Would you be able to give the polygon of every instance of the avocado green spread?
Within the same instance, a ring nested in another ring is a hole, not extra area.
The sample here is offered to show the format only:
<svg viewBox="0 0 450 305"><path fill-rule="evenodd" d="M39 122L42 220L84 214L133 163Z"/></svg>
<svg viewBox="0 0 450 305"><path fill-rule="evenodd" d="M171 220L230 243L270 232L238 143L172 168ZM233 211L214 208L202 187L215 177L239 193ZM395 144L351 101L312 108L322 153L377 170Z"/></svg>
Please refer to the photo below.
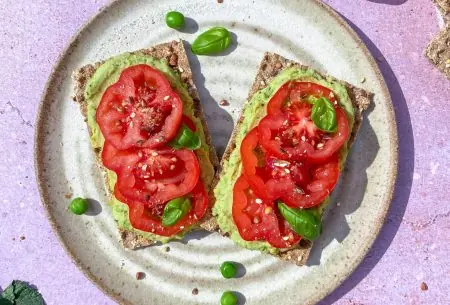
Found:
<svg viewBox="0 0 450 305"><path fill-rule="evenodd" d="M91 132L91 143L94 149L102 149L104 142L104 138L98 125L95 118L96 110L104 92L107 88L118 80L122 71L128 67L139 64L146 64L160 71L166 76L172 87L178 94L182 100L183 104L183 113L192 119L196 126L196 131L200 137L202 144L200 148L195 151L199 161L201 173L201 179L208 190L214 177L214 169L209 158L209 147L206 143L203 127L200 120L194 116L194 103L187 90L177 74L171 69L165 60L159 60L147 55L140 53L125 53L108 60L99 67L86 85L85 93L85 97L87 105L87 122ZM133 231L145 238L158 241L165 243L172 239L180 239L187 230L186 230L175 236L166 237L134 229L129 222L128 211L128 206L118 200L113 196L109 202L112 209L113 216L120 228L129 231ZM113 191L117 178L114 172L107 170L109 189Z"/></svg>
<svg viewBox="0 0 450 305"><path fill-rule="evenodd" d="M285 70L275 77L269 85L254 94L251 100L248 101L243 112L243 122L238 126L239 130L236 136L236 146L232 152L228 160L224 161L220 180L215 189L216 202L213 208L213 214L216 218L221 230L229 233L231 239L237 244L243 247L254 250L258 250L275 254L282 250L271 246L268 242L262 241L246 241L241 237L233 220L232 213L232 200L233 188L237 178L241 175L242 165L240 155L240 144L245 136L266 114L266 105L271 98L278 90L282 85L289 81L294 80L313 82L329 88L338 96L340 104L346 113L349 121L351 131L354 121L354 110L346 89L343 85L329 78L324 78L311 69L304 70L293 67ZM342 169L345 162L347 151L347 144L340 150L340 164ZM328 197L322 203L319 208L322 214L329 201Z"/></svg>

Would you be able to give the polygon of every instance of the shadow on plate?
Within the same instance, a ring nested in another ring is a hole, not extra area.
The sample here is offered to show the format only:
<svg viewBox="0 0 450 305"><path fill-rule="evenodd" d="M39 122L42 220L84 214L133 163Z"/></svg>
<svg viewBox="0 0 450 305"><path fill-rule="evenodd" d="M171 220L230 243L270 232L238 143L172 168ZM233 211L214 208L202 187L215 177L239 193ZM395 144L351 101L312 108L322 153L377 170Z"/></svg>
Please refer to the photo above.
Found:
<svg viewBox="0 0 450 305"><path fill-rule="evenodd" d="M246 297L241 293L237 291L233 291L233 292L236 296L238 300L237 305L244 305L246 302Z"/></svg>
<svg viewBox="0 0 450 305"><path fill-rule="evenodd" d="M224 143L216 143L216 139L219 139L226 144L231 135L234 125L231 115L225 110L219 106L218 102L211 95L209 91L205 86L205 78L201 71L200 63L196 55L193 54L190 49L190 45L185 41L183 41L189 60L193 76L194 82L197 88L205 116L208 123L208 127L214 147L216 148L217 154L220 160L225 148Z"/></svg>
<svg viewBox="0 0 450 305"><path fill-rule="evenodd" d="M194 240L200 240L208 236L213 233L205 230L194 230L196 231L192 231L186 234L183 239L171 242L180 242L184 244L187 244L189 241Z"/></svg>
<svg viewBox="0 0 450 305"><path fill-rule="evenodd" d="M197 22L193 19L188 17L185 17L185 24L183 28L179 30L180 32L184 33L193 34L197 32L199 28L199 26Z"/></svg>
<svg viewBox="0 0 450 305"><path fill-rule="evenodd" d="M346 238L350 231L347 221L347 215L351 214L359 208L364 197L368 181L366 171L373 162L378 153L380 146L375 132L370 123L370 118L366 118L375 107L374 102L364 113L364 119L357 136L355 144L352 147L346 164L352 164L352 167L345 166L343 178L340 180L333 193L331 200L333 206L326 210L323 219L324 226L323 233L319 239L315 241L309 258L307 262L307 266L319 265L323 250L334 240L341 242Z"/></svg>
<svg viewBox="0 0 450 305"><path fill-rule="evenodd" d="M245 276L246 274L246 269L244 265L238 262L232 261L231 261L236 267L236 276L235 274L234 278L241 278Z"/></svg>
<svg viewBox="0 0 450 305"><path fill-rule="evenodd" d="M414 142L410 117L405 98L398 81L393 71L384 58L381 52L370 39L365 35L363 31L346 18L341 15L347 22L357 33L364 42L374 57L378 59L378 65L388 87L394 107L399 143L399 159L397 179L393 199L384 225L370 251L362 262L349 278L346 279L342 285L319 303L319 305L327 305L332 304L345 295L367 276L380 260L391 244L397 232L402 220L406 209L410 194L412 185L412 178L414 167Z"/></svg>
<svg viewBox="0 0 450 305"><path fill-rule="evenodd" d="M370 2L385 4L392 5L399 5L403 4L409 0L367 0Z"/></svg>
<svg viewBox="0 0 450 305"><path fill-rule="evenodd" d="M87 199L89 206L87 211L85 214L89 216L95 216L99 215L102 211L102 207L100 203L97 200L90 198Z"/></svg>

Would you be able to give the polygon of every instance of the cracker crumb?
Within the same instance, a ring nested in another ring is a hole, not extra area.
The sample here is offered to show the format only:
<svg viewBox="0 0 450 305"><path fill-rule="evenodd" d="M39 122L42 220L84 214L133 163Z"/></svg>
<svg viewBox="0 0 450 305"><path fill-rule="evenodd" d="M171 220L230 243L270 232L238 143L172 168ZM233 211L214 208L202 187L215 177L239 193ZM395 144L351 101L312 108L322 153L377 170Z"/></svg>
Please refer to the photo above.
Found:
<svg viewBox="0 0 450 305"><path fill-rule="evenodd" d="M219 102L219 105L224 106L228 106L229 104L229 102L227 100L223 99Z"/></svg>
<svg viewBox="0 0 450 305"><path fill-rule="evenodd" d="M199 291L198 288L194 288L192 291L192 295L198 295ZM222 0L217 0L220 1Z"/></svg>
<svg viewBox="0 0 450 305"><path fill-rule="evenodd" d="M64 194L64 196L67 200L68 199L72 198L73 194L74 193L68 193Z"/></svg>
<svg viewBox="0 0 450 305"><path fill-rule="evenodd" d="M282 65L280 62L277 62L275 66L275 68L280 69L281 69Z"/></svg>
<svg viewBox="0 0 450 305"><path fill-rule="evenodd" d="M137 272L136 275L136 280L141 280L145 278L145 273L143 272Z"/></svg>
<svg viewBox="0 0 450 305"><path fill-rule="evenodd" d="M421 290L423 291L427 291L428 289L428 285L424 282L422 282L420 286Z"/></svg>
<svg viewBox="0 0 450 305"><path fill-rule="evenodd" d="M178 62L178 56L176 54L172 54L169 59L169 65L174 66L176 66Z"/></svg>

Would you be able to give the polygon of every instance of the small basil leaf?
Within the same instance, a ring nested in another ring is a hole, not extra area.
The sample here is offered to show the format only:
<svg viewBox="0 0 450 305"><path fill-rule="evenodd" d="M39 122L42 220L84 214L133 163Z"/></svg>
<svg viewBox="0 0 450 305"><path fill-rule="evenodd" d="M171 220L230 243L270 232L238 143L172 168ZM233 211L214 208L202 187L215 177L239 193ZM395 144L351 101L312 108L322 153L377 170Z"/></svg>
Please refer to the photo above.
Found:
<svg viewBox="0 0 450 305"><path fill-rule="evenodd" d="M311 117L316 126L320 129L324 131L331 132L335 132L337 128L336 112L332 104L327 98L322 97L316 100L315 100L314 104L312 108L312 112Z"/></svg>
<svg viewBox="0 0 450 305"><path fill-rule="evenodd" d="M201 141L199 136L184 124L183 123L179 130L177 136L168 144L172 147L176 149L187 148L193 150L195 150L201 147Z"/></svg>
<svg viewBox="0 0 450 305"><path fill-rule="evenodd" d="M314 240L320 235L322 226L320 218L316 209L297 209L291 208L279 201L278 206L281 214L284 218L291 226L294 231L305 239L310 240Z"/></svg>
<svg viewBox="0 0 450 305"><path fill-rule="evenodd" d="M218 53L223 51L228 48L231 42L231 35L229 31L225 28L221 27L214 27L199 35L192 44L191 49L194 54L201 55L206 55Z"/></svg>
<svg viewBox="0 0 450 305"><path fill-rule="evenodd" d="M181 197L169 201L166 205L163 212L162 221L162 225L165 227L173 226L188 213L191 208L191 203L189 198Z"/></svg>

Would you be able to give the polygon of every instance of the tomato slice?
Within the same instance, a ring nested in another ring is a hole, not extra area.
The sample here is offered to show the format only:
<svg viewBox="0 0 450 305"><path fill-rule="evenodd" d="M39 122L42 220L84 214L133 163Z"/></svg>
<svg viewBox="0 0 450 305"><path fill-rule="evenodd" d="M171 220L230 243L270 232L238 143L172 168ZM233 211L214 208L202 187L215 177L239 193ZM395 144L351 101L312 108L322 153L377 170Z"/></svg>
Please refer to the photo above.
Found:
<svg viewBox="0 0 450 305"><path fill-rule="evenodd" d="M195 123L188 117L189 116L183 115L182 119L182 123L184 124L190 129L195 132L196 131L196 127Z"/></svg>
<svg viewBox="0 0 450 305"><path fill-rule="evenodd" d="M264 158L264 153L261 149L261 147L259 144L258 129L254 128L245 136L241 144L240 150L241 154L244 175L254 191L260 196L264 198L269 199L266 191L265 182L260 175L258 175L262 168L264 168L264 162L260 159Z"/></svg>
<svg viewBox="0 0 450 305"><path fill-rule="evenodd" d="M293 103L302 101L307 102L307 98L310 96L317 97L315 98L325 97L331 101L334 104L337 99L335 95L330 89L315 83L309 82L290 81L281 86L278 90L273 96L269 102L267 106L267 115L277 115L283 113L284 108L289 107Z"/></svg>
<svg viewBox="0 0 450 305"><path fill-rule="evenodd" d="M241 155L243 167L243 172L247 181L251 186L252 190L260 197L269 200L274 200L279 198L284 194L294 188L296 183L302 186L310 180L309 168L301 162L293 163L278 159L275 154L269 154L260 144L258 133L258 128L253 128L246 136L243 140L241 146Z"/></svg>
<svg viewBox="0 0 450 305"><path fill-rule="evenodd" d="M138 161L139 157L138 157L136 149L131 148L127 150L119 150L113 145L109 141L105 141L102 150L101 157L103 165L107 168L113 171L117 171L121 168L125 167L130 163L134 163Z"/></svg>
<svg viewBox="0 0 450 305"><path fill-rule="evenodd" d="M280 199L290 206L297 208L310 208L319 204L331 193L337 182L340 174L339 167L339 159L337 155L334 155L328 163L316 166L310 170L311 178L306 184L300 185L295 182L295 176L290 176L292 180L292 188L280 196Z"/></svg>
<svg viewBox="0 0 450 305"><path fill-rule="evenodd" d="M313 82L287 82L277 91L268 103L266 116L243 139L240 149L243 172L234 185L232 211L233 219L242 238L249 241L265 240L276 248L289 248L301 239L280 214L275 203L279 200L294 208L311 208L321 203L330 193L337 183L340 174L338 152L348 139L349 131L348 120L344 111L339 107L334 93L329 89ZM326 97L335 105L337 121L337 133L331 134L321 131L311 119L312 104L311 97L317 98Z"/></svg>
<svg viewBox="0 0 450 305"><path fill-rule="evenodd" d="M242 238L247 241L266 240L273 246L279 248L287 248L291 247L301 239L295 232L290 229L289 225L278 215L273 201L260 199L255 195L246 179L243 175L238 178L234 186L233 195L232 217Z"/></svg>
<svg viewBox="0 0 450 305"><path fill-rule="evenodd" d="M198 161L195 153L190 150L185 149L175 150L168 148L155 150L146 148L148 149L141 149L130 152L129 159L120 163L126 162L126 166L122 166L117 172L118 176L117 186L121 194L132 201L145 202L150 206L164 203L172 199L183 196L191 191L196 185L199 179L200 170Z"/></svg>
<svg viewBox="0 0 450 305"><path fill-rule="evenodd" d="M243 170L243 174L247 182L251 187L255 194L264 200L273 201L277 199L282 199L289 205L295 207L306 208L314 206L322 202L335 186L339 176L339 164L337 154L327 159L327 163L317 165L295 160L284 160L279 158L275 155L267 152L259 145L258 129L254 127L246 136L243 140L241 146L241 154Z"/></svg>
<svg viewBox="0 0 450 305"><path fill-rule="evenodd" d="M163 236L171 236L194 224L204 217L205 214L208 207L208 197L204 186L200 180L192 190L190 194L192 209L181 219L174 226L166 227L162 226L161 219L165 204L160 204L155 206L149 207L146 202L142 202L130 200L122 194L116 185L115 191L114 193L117 199L128 205L129 209L129 219L133 228L143 231L152 233Z"/></svg>
<svg viewBox="0 0 450 305"><path fill-rule="evenodd" d="M159 71L147 65L137 65L125 69L116 83L107 88L103 95L96 112L96 120L106 140L120 151L133 147L140 147L153 148L160 147L175 137L182 120L182 103L177 93L173 91L166 77Z"/></svg>
<svg viewBox="0 0 450 305"><path fill-rule="evenodd" d="M324 163L336 153L345 143L349 136L349 129L347 116L342 109L336 107L337 127L337 131L333 134L328 134L321 131L315 126L310 117L310 113L311 105L302 102L302 105L294 107L294 111L275 115L268 115L261 120L258 126L259 137L262 146L272 154L281 159L286 160L302 160L317 164Z"/></svg>

